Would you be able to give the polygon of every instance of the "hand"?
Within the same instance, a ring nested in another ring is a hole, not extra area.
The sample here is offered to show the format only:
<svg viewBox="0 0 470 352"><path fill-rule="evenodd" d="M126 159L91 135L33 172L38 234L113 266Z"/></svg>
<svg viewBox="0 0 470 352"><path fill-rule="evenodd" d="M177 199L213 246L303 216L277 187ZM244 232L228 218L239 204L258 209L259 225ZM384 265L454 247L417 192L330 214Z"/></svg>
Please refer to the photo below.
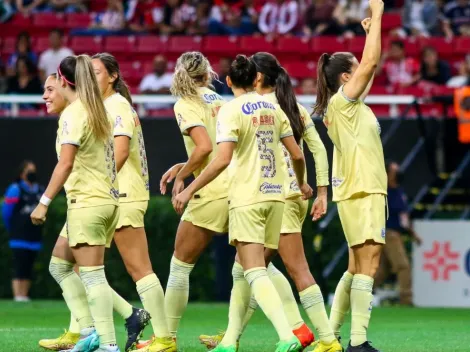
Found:
<svg viewBox="0 0 470 352"><path fill-rule="evenodd" d="M382 0L369 0L369 6L371 10L372 14L372 16L380 16L383 14L384 8L384 4Z"/></svg>
<svg viewBox="0 0 470 352"><path fill-rule="evenodd" d="M176 212L180 215L182 215L184 210L185 205L188 203L192 196L188 190L187 188L186 190L173 197L172 202L174 208Z"/></svg>
<svg viewBox="0 0 470 352"><path fill-rule="evenodd" d="M183 163L179 164L177 164L170 168L162 177L160 181L160 188L161 194L166 194L166 189L167 183L168 183L172 182L174 178L175 178L183 166L185 164Z"/></svg>
<svg viewBox="0 0 470 352"><path fill-rule="evenodd" d="M30 216L33 224L36 225L43 225L46 220L46 216L48 209L48 207L41 203L39 203Z"/></svg>
<svg viewBox="0 0 470 352"><path fill-rule="evenodd" d="M367 36L369 33L369 32L371 25L371 18L369 17L361 21L361 24Z"/></svg>
<svg viewBox="0 0 470 352"><path fill-rule="evenodd" d="M423 242L421 237L413 231L412 230L411 236L412 234L412 240L417 243L417 244L419 247L422 243Z"/></svg>
<svg viewBox="0 0 470 352"><path fill-rule="evenodd" d="M300 190L302 194L302 199L305 200L310 199L313 195L313 191L311 187L306 183L303 184L303 185L299 187Z"/></svg>
<svg viewBox="0 0 470 352"><path fill-rule="evenodd" d="M179 194L185 189L184 180L183 180L178 177L176 177L175 181L173 186L172 193L173 198L177 196Z"/></svg>
<svg viewBox="0 0 470 352"><path fill-rule="evenodd" d="M327 198L327 187L325 186L320 186L322 187L318 187L317 196L312 206L311 212L310 212L313 221L317 221L318 220L326 214L327 210L328 203Z"/></svg>

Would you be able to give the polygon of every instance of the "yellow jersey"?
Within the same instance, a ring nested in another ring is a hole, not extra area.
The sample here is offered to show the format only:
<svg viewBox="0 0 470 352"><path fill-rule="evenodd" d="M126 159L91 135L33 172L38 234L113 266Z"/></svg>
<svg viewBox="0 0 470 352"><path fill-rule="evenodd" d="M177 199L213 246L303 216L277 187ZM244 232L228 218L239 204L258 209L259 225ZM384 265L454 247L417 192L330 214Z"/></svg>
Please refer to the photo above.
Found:
<svg viewBox="0 0 470 352"><path fill-rule="evenodd" d="M362 192L369 193L387 194L387 177L385 167L383 150L380 135L380 125L372 110L361 100L352 100L345 96L342 87L330 100L323 120L328 130L328 134L334 145L332 178L333 196L333 201L339 201L351 198L355 194Z"/></svg>
<svg viewBox="0 0 470 352"><path fill-rule="evenodd" d="M126 136L130 138L129 149L129 155L127 160L122 167L118 174L119 192L119 199L120 203L129 202L144 201L149 200L149 174L144 140L141 126L139 118L136 112L128 101L119 93L115 93L107 98L104 102L105 106L113 121L113 133L114 137L121 136Z"/></svg>
<svg viewBox="0 0 470 352"><path fill-rule="evenodd" d="M285 201L284 189L285 173L283 166L283 155L280 140L293 134L288 118L278 105L269 102L260 95L254 92L245 94L229 102L222 107L219 112L217 130L217 143L228 142L233 142L237 143L232 161L228 168L230 181L229 192L230 208L244 206L267 201Z"/></svg>
<svg viewBox="0 0 470 352"><path fill-rule="evenodd" d="M174 107L174 110L178 125L183 136L184 142L188 156L189 157L195 149L195 144L189 134L189 129L198 126L204 127L209 135L213 146L213 150L204 163L193 173L195 177L199 176L206 167L214 158L217 152L216 137L217 114L225 102L220 95L207 88L203 87L198 89L201 98L201 102L197 102L187 99L182 98L177 101ZM222 174L195 194L190 202L206 202L227 197L228 179L227 173L225 170Z"/></svg>
<svg viewBox="0 0 470 352"><path fill-rule="evenodd" d="M328 175L328 169L329 167L326 149L317 131L309 113L301 104L298 104L299 111L304 124L305 128L302 138L299 144L303 152L303 141L305 141L314 158L316 174L316 186L329 186ZM293 167L291 156L285 147L281 144L284 155L283 166L287 171L285 184L286 198L290 199L298 197L302 195L298 186L297 181ZM262 96L267 99L266 100L273 103L278 104L278 101L274 92ZM304 175L307 181L307 169Z"/></svg>
<svg viewBox="0 0 470 352"><path fill-rule="evenodd" d="M64 186L67 196L68 209L91 207L110 204L114 205L118 205L118 198L119 194L116 173L116 167L114 155L114 142L111 134L105 141L95 138L88 124L86 109L79 99L77 99L65 108L60 117L56 142L56 151L59 158L62 144L71 144L78 147L74 162L73 169ZM110 126L112 122L108 114Z"/></svg>

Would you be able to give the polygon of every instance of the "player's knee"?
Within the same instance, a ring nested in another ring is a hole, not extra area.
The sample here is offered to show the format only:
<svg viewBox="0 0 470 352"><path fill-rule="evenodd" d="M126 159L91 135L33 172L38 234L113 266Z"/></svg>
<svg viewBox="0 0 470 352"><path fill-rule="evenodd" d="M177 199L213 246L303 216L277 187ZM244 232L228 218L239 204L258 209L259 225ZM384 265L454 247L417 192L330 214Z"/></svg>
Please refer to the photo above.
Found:
<svg viewBox="0 0 470 352"><path fill-rule="evenodd" d="M49 271L51 275L56 281L56 282L60 284L63 280L74 273L73 268L74 264L66 261L62 259L52 256L49 266Z"/></svg>
<svg viewBox="0 0 470 352"><path fill-rule="evenodd" d="M153 273L153 270L151 265L147 264L139 263L141 264L134 263L128 264L130 263L126 263L126 269L129 275L130 275L134 282L136 282L145 277Z"/></svg>

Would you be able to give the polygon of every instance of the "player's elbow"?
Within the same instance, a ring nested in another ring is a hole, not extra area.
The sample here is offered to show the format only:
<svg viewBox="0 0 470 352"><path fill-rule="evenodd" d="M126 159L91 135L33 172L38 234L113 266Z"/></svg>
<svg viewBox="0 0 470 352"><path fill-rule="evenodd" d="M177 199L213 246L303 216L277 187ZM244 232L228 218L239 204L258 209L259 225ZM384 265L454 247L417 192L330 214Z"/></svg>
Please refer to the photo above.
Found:
<svg viewBox="0 0 470 352"><path fill-rule="evenodd" d="M304 156L300 149L292 154L291 155L292 160L295 162L304 162Z"/></svg>
<svg viewBox="0 0 470 352"><path fill-rule="evenodd" d="M199 152L205 157L209 156L212 153L213 149L212 144L203 144L199 146L198 145Z"/></svg>

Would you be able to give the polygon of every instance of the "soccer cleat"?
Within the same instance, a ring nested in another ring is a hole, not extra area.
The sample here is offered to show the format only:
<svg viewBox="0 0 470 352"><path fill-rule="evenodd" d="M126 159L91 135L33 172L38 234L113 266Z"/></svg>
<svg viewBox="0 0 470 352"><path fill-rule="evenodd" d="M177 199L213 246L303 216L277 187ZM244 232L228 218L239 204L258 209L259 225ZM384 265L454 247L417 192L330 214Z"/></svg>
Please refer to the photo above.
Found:
<svg viewBox="0 0 470 352"><path fill-rule="evenodd" d="M111 345L105 345L99 346L99 348L94 352L120 352L119 347L115 344Z"/></svg>
<svg viewBox="0 0 470 352"><path fill-rule="evenodd" d="M315 340L314 334L313 333L305 323L297 329L293 330L294 335L296 336L301 343L303 348L305 348L311 345Z"/></svg>
<svg viewBox="0 0 470 352"><path fill-rule="evenodd" d="M343 349L340 343L335 339L329 344L327 344L321 341L318 341L315 345L313 352L343 352Z"/></svg>
<svg viewBox="0 0 470 352"><path fill-rule="evenodd" d="M284 341L280 341L277 343L275 352L299 352L303 350L304 349L301 343L298 338L294 336L290 340Z"/></svg>
<svg viewBox="0 0 470 352"><path fill-rule="evenodd" d="M155 337L151 342L151 343L144 347L133 352L175 352L177 351L176 342L172 337L160 338Z"/></svg>
<svg viewBox="0 0 470 352"><path fill-rule="evenodd" d="M205 345L208 350L212 350L218 346L222 340L225 334L225 331L220 331L219 334L215 335L200 335L199 337L200 343Z"/></svg>
<svg viewBox="0 0 470 352"><path fill-rule="evenodd" d="M128 337L125 347L126 352L133 350L135 347L139 338L141 337L142 333L145 328L149 323L151 318L149 313L143 309L134 308L130 317L126 319L125 327L127 331Z"/></svg>
<svg viewBox="0 0 470 352"><path fill-rule="evenodd" d="M99 346L99 337L97 334L95 329L93 328L94 329L89 329L90 331L91 332L87 335L82 335L73 348L68 350L60 351L63 352L93 352L97 350Z"/></svg>
<svg viewBox="0 0 470 352"><path fill-rule="evenodd" d="M80 337L80 333L72 333L66 330L65 330L63 334L57 338L53 339L43 339L39 341L39 345L43 348L48 350L57 351L72 349L78 341Z"/></svg>
<svg viewBox="0 0 470 352"><path fill-rule="evenodd" d="M351 344L350 342L346 351L347 352L380 352L380 351L372 346L369 341L367 341L362 344L357 346L351 346Z"/></svg>
<svg viewBox="0 0 470 352"><path fill-rule="evenodd" d="M149 340L139 340L136 344L136 349L141 349L149 345L155 338L154 334L153 336L152 334ZM174 337L174 339L176 343L176 339Z"/></svg>
<svg viewBox="0 0 470 352"><path fill-rule="evenodd" d="M238 348L237 346L224 346L219 344L213 349L211 350L214 352L235 352L239 349Z"/></svg>

